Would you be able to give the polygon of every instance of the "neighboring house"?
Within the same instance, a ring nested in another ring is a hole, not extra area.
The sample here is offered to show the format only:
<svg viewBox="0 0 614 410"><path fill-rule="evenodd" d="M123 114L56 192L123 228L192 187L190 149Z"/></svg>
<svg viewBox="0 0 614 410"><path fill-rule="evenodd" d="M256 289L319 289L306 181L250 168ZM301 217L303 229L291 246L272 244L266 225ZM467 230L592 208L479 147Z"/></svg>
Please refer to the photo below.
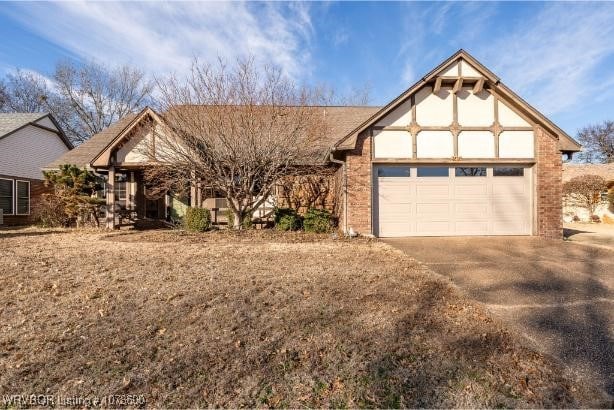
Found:
<svg viewBox="0 0 614 410"><path fill-rule="evenodd" d="M72 145L66 137L55 119L49 113L0 113L0 209L2 213L2 225L20 225L30 223L32 208L45 190L43 182L43 175L41 170L46 164L72 149Z"/></svg>
<svg viewBox="0 0 614 410"><path fill-rule="evenodd" d="M382 236L525 235L536 235L548 238L560 238L562 234L562 153L569 157L581 147L568 135L509 89L489 70L461 49L384 107L313 107L325 111L329 131L320 142L329 148L331 165L337 167L337 176L344 182L340 200L343 205L339 214L341 229L367 235ZM65 162L91 168L107 176L108 227L116 226L116 197L123 201L125 207L144 217L163 218L169 212L170 198L149 198L142 182L142 172L149 164L138 148L143 138L156 138L137 125L147 122L161 123L161 119L150 109L126 117L49 165L52 169ZM208 194L193 188L190 202L194 206L208 206Z"/></svg>
<svg viewBox="0 0 614 410"><path fill-rule="evenodd" d="M595 212L603 221L608 219L614 221L614 214L607 194L614 193L614 163L606 164L593 164L565 163L563 166L563 182L567 182L573 178L588 175L596 175L605 179L607 184L607 190L601 194L602 204L598 206ZM590 217L588 210L584 208L578 207L564 201L563 213L565 222L571 222L576 215L582 221L589 221ZM605 215L609 218L604 218Z"/></svg>

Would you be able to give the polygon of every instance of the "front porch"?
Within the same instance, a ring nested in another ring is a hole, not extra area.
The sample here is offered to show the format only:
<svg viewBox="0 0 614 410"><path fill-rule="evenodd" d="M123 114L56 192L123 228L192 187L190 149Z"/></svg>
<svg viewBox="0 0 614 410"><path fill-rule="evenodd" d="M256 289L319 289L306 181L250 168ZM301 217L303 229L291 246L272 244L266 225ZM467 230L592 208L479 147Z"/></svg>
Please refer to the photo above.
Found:
<svg viewBox="0 0 614 410"><path fill-rule="evenodd" d="M190 191L186 196L167 191L162 191L155 187L148 187L144 179L144 168L113 166L105 170L99 170L99 174L105 179L104 188L101 194L106 201L104 213L105 225L107 229L118 229L122 227L132 227L136 225L158 227L162 225L173 226L180 223L188 207L207 208L211 213L211 221L214 226L223 227L228 226L228 208L226 199L221 196L211 189L205 187L200 183L192 184ZM255 225L262 225L270 222L275 204L267 200L253 215Z"/></svg>
<svg viewBox="0 0 614 410"><path fill-rule="evenodd" d="M176 200L168 193L160 193L148 190L144 182L143 169L132 169L111 167L107 170L98 172L105 180L102 196L106 201L104 212L105 226L109 229L115 229L124 226L131 226L140 221L158 221L171 222L172 206L179 207L179 204L173 204Z"/></svg>

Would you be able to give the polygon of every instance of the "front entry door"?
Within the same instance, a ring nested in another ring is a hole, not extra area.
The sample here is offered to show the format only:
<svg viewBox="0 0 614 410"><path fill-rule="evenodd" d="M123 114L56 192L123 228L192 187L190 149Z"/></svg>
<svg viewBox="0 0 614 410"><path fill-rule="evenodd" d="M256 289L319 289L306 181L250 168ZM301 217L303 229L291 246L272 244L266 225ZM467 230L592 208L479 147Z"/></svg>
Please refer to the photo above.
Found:
<svg viewBox="0 0 614 410"><path fill-rule="evenodd" d="M146 199L145 202L145 214L146 218L153 219L164 219L165 215L164 214L164 198L154 199L156 200Z"/></svg>

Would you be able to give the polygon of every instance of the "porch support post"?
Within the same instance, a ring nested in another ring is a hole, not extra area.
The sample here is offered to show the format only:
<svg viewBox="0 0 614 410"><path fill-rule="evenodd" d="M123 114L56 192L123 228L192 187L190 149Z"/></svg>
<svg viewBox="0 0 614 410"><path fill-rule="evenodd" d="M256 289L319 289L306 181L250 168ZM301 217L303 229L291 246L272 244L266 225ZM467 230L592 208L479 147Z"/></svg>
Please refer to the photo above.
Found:
<svg viewBox="0 0 614 410"><path fill-rule="evenodd" d="M195 172L191 172L190 191L190 207L198 207L197 200L197 191L198 193L197 187L197 183L195 177Z"/></svg>
<svg viewBox="0 0 614 410"><path fill-rule="evenodd" d="M196 186L196 195L197 199L196 200L196 206L199 208L201 208L203 204L202 203L202 183L199 181Z"/></svg>
<svg viewBox="0 0 614 410"><path fill-rule="evenodd" d="M130 175L129 192L128 191L129 197L129 204L130 210L134 211L136 207L136 184L135 180L134 171L130 171Z"/></svg>
<svg viewBox="0 0 614 410"><path fill-rule="evenodd" d="M107 193L106 198L106 229L114 229L115 225L115 195L114 188L115 174L115 170L114 166L110 166L108 170L108 176L106 184L106 189Z"/></svg>

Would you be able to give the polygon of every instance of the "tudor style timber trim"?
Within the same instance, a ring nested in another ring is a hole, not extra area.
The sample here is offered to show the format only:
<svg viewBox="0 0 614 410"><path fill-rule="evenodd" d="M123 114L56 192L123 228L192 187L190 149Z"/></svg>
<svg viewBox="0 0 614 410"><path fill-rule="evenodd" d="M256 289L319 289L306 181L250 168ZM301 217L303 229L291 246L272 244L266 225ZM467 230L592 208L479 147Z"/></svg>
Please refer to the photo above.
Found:
<svg viewBox="0 0 614 410"><path fill-rule="evenodd" d="M487 88L493 93L502 97L521 116L530 118L529 123L538 124L545 128L547 136L558 140L559 151L568 153L580 151L581 146L575 140L516 94L501 82L499 78L468 53L461 49L434 69L389 103L341 139L334 145L333 150L349 150L354 148L359 134L363 131L372 126L379 120L403 103L422 87L428 85L440 89L447 83L455 85L459 83L464 84L472 84L477 93ZM446 68L458 62L459 71L463 59L482 75L482 77L462 77L460 71L458 77L437 76Z"/></svg>
<svg viewBox="0 0 614 410"><path fill-rule="evenodd" d="M516 113L530 125L526 126L501 126L499 116L499 104L505 104L499 94L489 88L481 91L487 92L492 96L493 104L494 122L489 126L464 126L459 123L458 100L457 94L451 90L453 117L452 123L447 126L420 126L417 120L415 94L410 95L410 102L411 118L410 123L406 126L383 126L373 125L369 129L373 131L406 131L410 133L412 142L412 156L399 159L403 161L410 159L418 159L417 154L417 140L418 134L422 131L448 131L452 134L453 140L453 157L455 161L464 160L466 159L459 156L459 135L465 131L486 131L492 133L494 141L494 157L490 159L498 160L500 158L499 149L499 142L501 133L507 131L530 131L534 132L533 138L534 148L537 144L535 132L537 125L532 119L521 113ZM371 146L372 160L381 161L382 157L375 157L374 141L371 141ZM373 136L372 131L369 135ZM510 158L504 158L505 161Z"/></svg>
<svg viewBox="0 0 614 410"><path fill-rule="evenodd" d="M128 135L144 118L149 117L159 125L163 125L163 122L157 114L150 108L146 107L129 122L117 135L113 140L92 159L91 164L94 168L99 167L106 167L111 164L115 151L121 147L125 142Z"/></svg>

